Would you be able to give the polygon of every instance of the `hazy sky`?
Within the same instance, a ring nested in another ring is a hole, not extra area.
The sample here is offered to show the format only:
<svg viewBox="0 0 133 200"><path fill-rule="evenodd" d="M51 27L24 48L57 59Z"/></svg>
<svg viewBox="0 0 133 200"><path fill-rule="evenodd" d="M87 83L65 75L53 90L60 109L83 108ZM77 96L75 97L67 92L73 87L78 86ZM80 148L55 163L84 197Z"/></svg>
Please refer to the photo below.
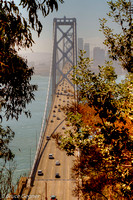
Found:
<svg viewBox="0 0 133 200"><path fill-rule="evenodd" d="M89 42L90 44L91 49L95 46L100 46L104 48L102 44L104 38L103 33L99 31L100 26L99 23L99 18L102 18L106 16L106 14L109 10L108 3L107 5L107 0L64 0L64 4L59 3L59 8L57 12L55 10L54 12L49 14L46 18L42 18L40 14L39 15L40 18L43 25L43 30L40 37L38 38L36 33L33 33L33 38L35 42L34 46L32 48L34 52L52 52L52 46L53 40L52 42L53 34L53 18L61 18L65 16L68 18L76 17L77 21L77 36L80 37L84 38L84 42Z"/></svg>

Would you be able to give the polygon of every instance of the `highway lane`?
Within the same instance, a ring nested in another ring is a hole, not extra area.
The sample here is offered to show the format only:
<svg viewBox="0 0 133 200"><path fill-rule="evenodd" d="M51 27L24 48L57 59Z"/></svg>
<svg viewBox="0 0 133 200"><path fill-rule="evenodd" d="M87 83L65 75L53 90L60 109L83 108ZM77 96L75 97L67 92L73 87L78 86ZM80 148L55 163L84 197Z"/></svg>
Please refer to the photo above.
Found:
<svg viewBox="0 0 133 200"><path fill-rule="evenodd" d="M35 178L34 185L33 187L32 187L30 195L37 195L37 200L45 199L46 195L46 187L45 183L47 183L47 200L49 200L51 195L56 195L57 199L60 200L73 200L78 199L73 196L72 195L72 190L74 186L74 180L72 180L71 175L71 170L73 163L74 157L67 156L65 152L58 149L54 139L52 137L48 142L48 143L45 150L44 151L38 167L38 170L42 170L43 172L43 176L38 176L37 173ZM58 109L62 106L67 105L71 100L72 102L73 98L71 95L67 96L69 90L72 89L71 85L65 81L63 81L63 83L58 86L57 91L58 95L56 95L54 103L51 114L49 119L48 126L46 131L46 135L44 141L43 146L44 147L47 141L46 136L50 136L56 128L56 132L59 132L66 131L62 129L63 125L65 128L66 126L65 116L63 112L64 111L58 112ZM56 160L59 160L61 164L60 166L56 166L55 164ZM54 159L49 159L48 155L52 153L54 157ZM60 178L55 178L55 174L58 172L60 174ZM61 123L61 124L58 128L56 127ZM57 108L54 108L56 104ZM55 122L51 122L52 119ZM63 91L66 90L65 92Z"/></svg>

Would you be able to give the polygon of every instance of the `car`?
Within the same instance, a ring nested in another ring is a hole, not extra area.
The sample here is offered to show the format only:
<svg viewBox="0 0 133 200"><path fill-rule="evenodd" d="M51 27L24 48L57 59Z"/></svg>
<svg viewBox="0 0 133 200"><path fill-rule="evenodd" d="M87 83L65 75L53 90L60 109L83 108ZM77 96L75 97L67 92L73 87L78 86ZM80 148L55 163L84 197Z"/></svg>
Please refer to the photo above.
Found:
<svg viewBox="0 0 133 200"><path fill-rule="evenodd" d="M51 200L57 200L55 195L52 195L51 198Z"/></svg>
<svg viewBox="0 0 133 200"><path fill-rule="evenodd" d="M60 178L60 177L59 173L56 173L55 176L55 178Z"/></svg>
<svg viewBox="0 0 133 200"><path fill-rule="evenodd" d="M43 174L42 170L38 170L38 176L42 176Z"/></svg>
<svg viewBox="0 0 133 200"><path fill-rule="evenodd" d="M49 154L49 159L54 159L53 154Z"/></svg>
<svg viewBox="0 0 133 200"><path fill-rule="evenodd" d="M55 164L57 166L61 165L59 164L61 163L57 160Z"/></svg>
<svg viewBox="0 0 133 200"><path fill-rule="evenodd" d="M50 140L50 136L46 136L46 139L49 140Z"/></svg>

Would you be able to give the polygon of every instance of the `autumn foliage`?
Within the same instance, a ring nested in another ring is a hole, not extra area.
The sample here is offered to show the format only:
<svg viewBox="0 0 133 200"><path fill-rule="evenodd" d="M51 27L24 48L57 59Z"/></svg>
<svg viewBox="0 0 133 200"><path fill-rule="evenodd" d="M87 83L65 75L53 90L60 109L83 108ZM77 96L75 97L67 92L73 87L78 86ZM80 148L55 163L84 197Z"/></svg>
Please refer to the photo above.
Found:
<svg viewBox="0 0 133 200"><path fill-rule="evenodd" d="M96 128L95 124L97 123L101 123L101 120L99 116L96 112L96 111L92 105L91 107L87 104L81 104L80 103L78 112L81 114L82 114L82 119L83 123L93 128L94 129Z"/></svg>
<svg viewBox="0 0 133 200"><path fill-rule="evenodd" d="M119 199L124 200L130 200L133 196L133 181L132 183L133 175L133 168L132 170L133 162L133 139L132 134L133 126L131 114L132 110L132 91L131 87L132 81L132 75L130 75L121 83L117 84L116 81L117 76L116 75L113 68L109 62L104 66L99 68L99 74L95 74L89 70L89 60L85 59L84 60L81 54L79 66L75 69L77 74L78 74L74 81L78 86L78 96L79 98L77 102L66 108L65 113L67 110L67 123L70 128L63 134L59 133L60 142L59 147L67 152L68 155L75 155L76 159L73 168L73 177L76 181L76 186L74 192L76 196L80 195L84 199L89 199L102 200L106 199L111 200Z"/></svg>
<svg viewBox="0 0 133 200"><path fill-rule="evenodd" d="M79 159L78 157L73 168L73 173L74 175L76 170L76 177L78 180L79 176L82 180L82 185L78 186L78 182L75 190L75 194L78 194L79 190L82 191L82 195L86 198L97 199L113 199L111 200L120 199L129 199L128 196L123 197L124 189L120 190L121 186L124 187L124 178L127 179L130 183L127 189L128 191L132 185L132 157L131 152L127 145L131 145L131 143L124 140L125 144L122 144L120 140L118 144L116 139L111 139L111 143L107 149L107 145L103 145L103 147L98 143L98 139L101 134L101 130L97 132L97 124L102 124L102 121L98 114L96 114L96 110L92 107L91 107L86 103L84 104L82 103L78 105L78 112L82 115L81 119L84 125L90 127L92 131L99 135L98 138L93 139L89 145L84 147L81 151L81 155ZM123 117L123 122L118 119L114 122L114 130L117 130L117 134L120 135L124 134L124 137L128 138L128 134L132 136L133 130L133 125L132 120L128 117L126 115L124 119ZM120 147L113 148L115 149L113 151L112 145L115 147L115 145ZM123 177L123 180L120 180L120 173ZM113 154L111 155L108 148L110 148ZM130 198L133 195L131 194Z"/></svg>
<svg viewBox="0 0 133 200"><path fill-rule="evenodd" d="M101 123L102 123L102 122L101 118L100 118L98 113L96 111L93 106L90 107L87 103L85 104L80 104L78 107L78 111L81 115L82 113L82 120L84 124L89 126L93 128L93 130L96 130L97 127L96 124ZM132 119L128 116L125 114L124 113L123 121L117 119L114 123L115 128L117 128L121 133L123 129L127 129L129 134L132 135L133 135L133 126Z"/></svg>

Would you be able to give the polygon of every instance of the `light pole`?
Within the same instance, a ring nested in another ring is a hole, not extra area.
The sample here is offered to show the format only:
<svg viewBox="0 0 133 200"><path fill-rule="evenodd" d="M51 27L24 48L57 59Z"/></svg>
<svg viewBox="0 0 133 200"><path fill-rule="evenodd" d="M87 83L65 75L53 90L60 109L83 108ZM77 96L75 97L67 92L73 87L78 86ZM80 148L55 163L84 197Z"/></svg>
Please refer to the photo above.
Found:
<svg viewBox="0 0 133 200"><path fill-rule="evenodd" d="M47 182L45 182L45 200L47 200Z"/></svg>
<svg viewBox="0 0 133 200"><path fill-rule="evenodd" d="M36 151L37 149L37 131L36 133Z"/></svg>
<svg viewBox="0 0 133 200"><path fill-rule="evenodd" d="M30 148L30 173L31 171L31 146Z"/></svg>

